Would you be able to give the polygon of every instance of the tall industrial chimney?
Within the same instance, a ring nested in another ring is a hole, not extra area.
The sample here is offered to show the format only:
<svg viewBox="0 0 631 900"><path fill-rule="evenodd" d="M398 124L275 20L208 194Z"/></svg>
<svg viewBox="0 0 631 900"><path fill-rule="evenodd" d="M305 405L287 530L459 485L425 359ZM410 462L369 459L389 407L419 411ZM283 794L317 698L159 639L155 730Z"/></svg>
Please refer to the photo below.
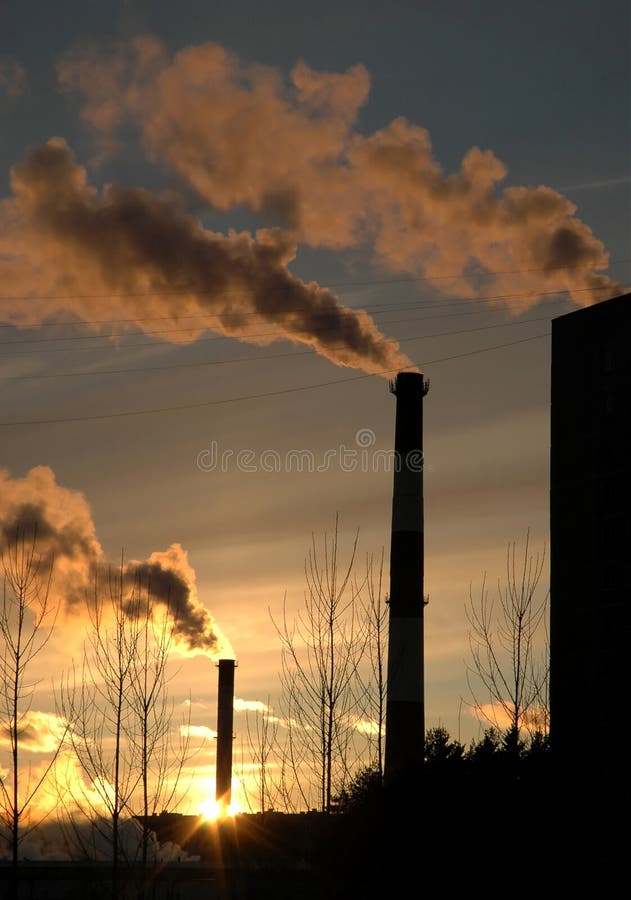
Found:
<svg viewBox="0 0 631 900"><path fill-rule="evenodd" d="M422 762L424 750L424 684L423 667L424 558L423 511L423 400L430 384L421 373L401 372L389 386L396 399L395 452L390 565L389 623L384 776L386 781Z"/></svg>
<svg viewBox="0 0 631 900"><path fill-rule="evenodd" d="M219 659L218 664L218 699L217 722L216 773L216 794L215 798L220 811L226 812L231 801L232 763L233 731L234 681L234 671L237 662L233 659Z"/></svg>

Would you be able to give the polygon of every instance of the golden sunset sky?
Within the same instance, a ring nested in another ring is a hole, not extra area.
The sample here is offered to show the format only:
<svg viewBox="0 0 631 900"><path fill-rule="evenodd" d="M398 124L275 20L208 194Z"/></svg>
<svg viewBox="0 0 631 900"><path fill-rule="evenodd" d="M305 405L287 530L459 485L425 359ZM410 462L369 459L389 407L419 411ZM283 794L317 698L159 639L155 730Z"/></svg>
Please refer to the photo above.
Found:
<svg viewBox="0 0 631 900"><path fill-rule="evenodd" d="M57 551L64 604L52 642L38 661L37 711L53 711L51 678L79 656L86 621L66 603L92 559L164 564L187 586L185 614L226 640L223 652L237 656L235 746L244 738L245 706L277 696L281 646L270 616L300 608L310 536L331 533L338 512L343 554L359 528L359 558L389 550L392 477L376 456L392 448L395 404L386 378L411 365L431 379L425 404L426 720L467 741L479 734L466 684L468 593L503 574L506 543L526 538L540 551L548 541L550 319L630 289L631 269L629 7L621 0L546 3L378 2L208 4L202 0L94 2L25 0L0 10L0 535L24 503L33 505L69 552ZM216 727L216 648L191 637L182 624L182 645L170 690L179 705L192 695L192 723L199 729ZM209 778L214 758L212 739L200 762Z"/></svg>

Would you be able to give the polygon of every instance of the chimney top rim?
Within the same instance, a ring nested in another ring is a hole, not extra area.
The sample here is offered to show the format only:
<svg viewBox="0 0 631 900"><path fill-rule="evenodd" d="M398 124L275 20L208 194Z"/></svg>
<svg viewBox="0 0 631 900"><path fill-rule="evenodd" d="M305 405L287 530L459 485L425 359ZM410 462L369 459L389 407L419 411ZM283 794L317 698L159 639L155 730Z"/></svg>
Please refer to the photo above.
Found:
<svg viewBox="0 0 631 900"><path fill-rule="evenodd" d="M420 372L400 371L394 379L390 380L389 384L390 390L395 396L402 392L408 395L417 395L421 397L425 396L429 389L429 379L425 378L424 374Z"/></svg>

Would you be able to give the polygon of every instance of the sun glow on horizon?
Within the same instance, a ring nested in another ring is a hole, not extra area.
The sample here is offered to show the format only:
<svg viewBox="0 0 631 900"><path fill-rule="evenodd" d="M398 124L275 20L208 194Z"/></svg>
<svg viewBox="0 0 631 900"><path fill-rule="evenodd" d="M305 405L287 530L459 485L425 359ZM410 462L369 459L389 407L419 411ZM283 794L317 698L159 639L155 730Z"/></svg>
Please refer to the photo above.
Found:
<svg viewBox="0 0 631 900"><path fill-rule="evenodd" d="M230 818L245 811L241 803L238 798L241 788L239 780L233 776L231 790L231 800L229 804L222 803L215 798L215 784L213 782L209 797L200 804L199 809L199 813L206 821L215 821L221 819Z"/></svg>

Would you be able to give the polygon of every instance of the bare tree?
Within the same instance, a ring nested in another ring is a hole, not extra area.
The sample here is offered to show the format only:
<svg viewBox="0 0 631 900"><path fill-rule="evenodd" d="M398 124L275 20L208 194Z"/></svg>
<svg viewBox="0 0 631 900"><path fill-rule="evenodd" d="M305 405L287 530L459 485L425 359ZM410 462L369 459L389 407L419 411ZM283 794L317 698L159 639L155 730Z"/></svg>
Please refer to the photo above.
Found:
<svg viewBox="0 0 631 900"><path fill-rule="evenodd" d="M521 733L547 730L548 716L547 690L549 670L547 647L547 629L548 591L542 597L539 590L545 562L545 550L532 555L530 548L530 534L528 530L522 555L518 555L516 543L507 546L505 580L498 579L496 599L490 597L484 574L479 597L475 600L471 589L466 612L470 627L469 638L471 661L468 667L467 679L475 711L491 726L507 733L510 746L518 747Z"/></svg>
<svg viewBox="0 0 631 900"><path fill-rule="evenodd" d="M140 849L143 869L148 866L148 851L153 839L148 817L164 809L172 808L180 783L184 766L190 757L190 702L187 715L180 722L175 736L173 727L176 720L174 704L168 693L168 666L174 638L174 622L168 605L155 603L149 580L145 585L138 581L126 604L129 617L127 644L134 649L128 674L129 692L127 698L130 714L126 727L127 752L131 759L136 759L141 780L127 803L128 810L138 817L142 825Z"/></svg>
<svg viewBox="0 0 631 900"><path fill-rule="evenodd" d="M282 645L281 670L282 706L283 722L286 728L286 740L282 750L282 771L292 782L281 787L286 806L294 805L292 795L298 794L300 805L331 812L334 796L343 790L361 754L357 744L357 724L360 714L357 698L361 691L359 668L368 640L367 629L361 619L359 598L363 585L352 578L359 539L356 532L347 562L341 560L339 537L339 519L336 515L334 533L325 536L319 546L314 535L305 565L306 587L303 606L295 619L290 622L285 598L280 624L272 618Z"/></svg>
<svg viewBox="0 0 631 900"><path fill-rule="evenodd" d="M67 822L85 855L92 858L96 847L85 844L80 836L87 833L90 840L111 849L113 891L117 889L120 865L123 857L121 841L121 820L142 777L138 747L128 744L127 737L131 733L133 712L130 702L130 686L137 647L137 630L133 625L125 596L124 569L122 562L118 570L109 569L104 586L95 572L93 591L87 603L90 626L86 639L79 678L75 669L65 675L58 697L59 711L70 724L69 739L73 753L84 781L82 786L73 788ZM87 832L74 826L83 819L91 823L92 829ZM95 793L104 814L94 808Z"/></svg>
<svg viewBox="0 0 631 900"><path fill-rule="evenodd" d="M72 764L76 763L80 776L65 787L71 793L63 811L64 831L80 855L88 859L108 858L112 864L112 895L116 897L121 889L121 868L140 864L144 876L139 882L138 895L144 897L150 882L146 871L154 862L155 838L150 819L159 811L177 806L184 767L190 756L190 702L187 716L175 717L175 701L169 696L169 663L174 637L174 623L168 603L156 602L149 583L138 579L130 586L122 560L118 570L109 569L105 579L95 572L93 591L87 599L89 625L81 668L65 674L57 699L59 712L68 720Z"/></svg>
<svg viewBox="0 0 631 900"><path fill-rule="evenodd" d="M140 863L146 871L154 841L149 819L159 811L176 805L184 766L189 758L190 713L176 721L174 703L168 692L169 677L168 668L174 637L174 624L169 605L155 600L149 580L144 584L138 579L129 587L122 562L117 571L110 569L104 581L95 574L94 589L87 602L90 626L85 643L80 676L76 671L66 674L57 700L60 711L70 723L69 741L82 778L81 785L72 789L71 801L65 812L65 823L84 857L93 858L107 848L113 867L113 887L116 892L121 864ZM135 823L137 837L123 845L121 829ZM101 811L95 810L95 794ZM92 826L87 830L82 826L86 821Z"/></svg>
<svg viewBox="0 0 631 900"><path fill-rule="evenodd" d="M367 557L364 583L365 589L362 595L362 613L367 631L366 652L367 662L362 668L362 699L365 709L364 722L369 745L369 766L377 771L379 777L383 777L383 763L386 697L386 681L385 672L387 653L387 608L383 593L384 553L383 548L377 565L372 554Z"/></svg>
<svg viewBox="0 0 631 900"><path fill-rule="evenodd" d="M17 867L20 843L39 822L29 817L30 806L45 782L59 752L64 734L57 735L50 759L35 777L30 767L22 770L22 750L23 736L28 730L28 718L38 681L32 679L29 674L33 662L49 641L58 609L50 600L53 566L52 558L46 560L38 553L37 528L23 528L10 535L0 554L3 581L0 614L0 702L3 732L9 742L10 756L6 775L0 776L0 833L9 846L14 872Z"/></svg>
<svg viewBox="0 0 631 900"><path fill-rule="evenodd" d="M253 713L253 721L249 711L246 711L246 726L249 754L252 765L252 777L256 786L256 798L258 809L263 815L268 811L274 808L276 792L276 780L270 770L275 761L278 736L279 721L271 706L271 700L268 695L267 703ZM249 801L250 792L247 787L247 780L243 777L242 782Z"/></svg>

